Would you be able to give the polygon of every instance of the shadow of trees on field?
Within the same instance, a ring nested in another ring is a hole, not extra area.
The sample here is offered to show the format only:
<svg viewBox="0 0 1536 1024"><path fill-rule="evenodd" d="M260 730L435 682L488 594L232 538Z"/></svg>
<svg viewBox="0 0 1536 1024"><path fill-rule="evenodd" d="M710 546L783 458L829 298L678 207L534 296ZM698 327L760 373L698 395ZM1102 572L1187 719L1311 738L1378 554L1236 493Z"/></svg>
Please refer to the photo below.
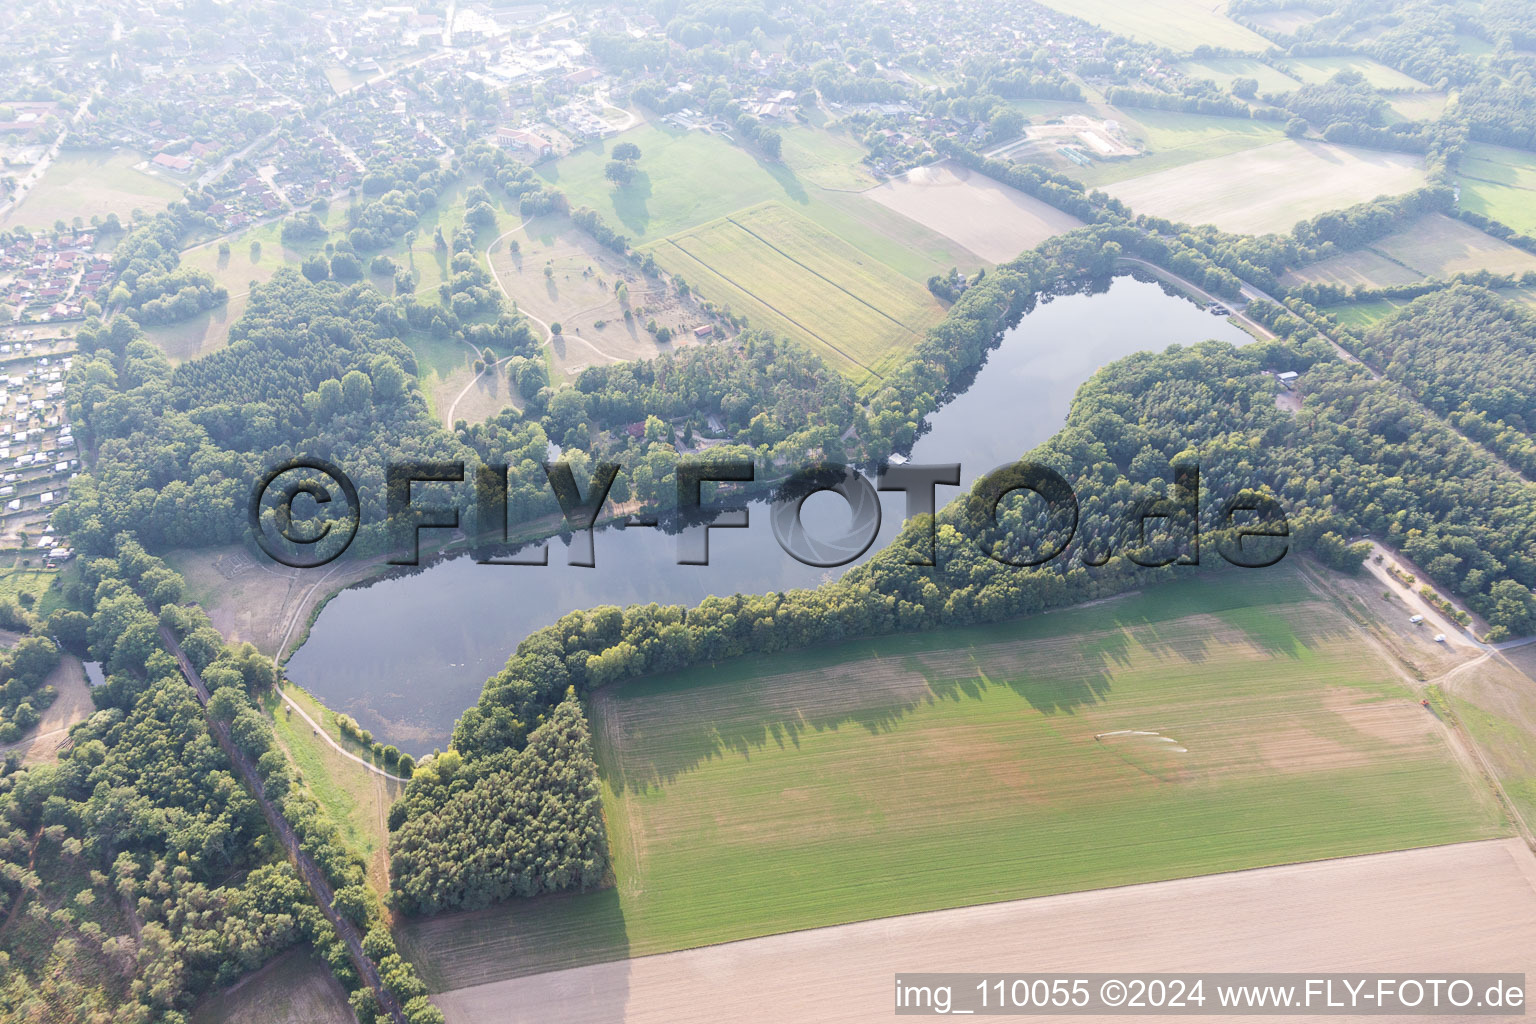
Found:
<svg viewBox="0 0 1536 1024"><path fill-rule="evenodd" d="M783 188L786 198L799 205L809 205L810 198L807 191L794 171L786 164L780 161L769 160L760 155L753 154L758 166L771 176Z"/></svg>
<svg viewBox="0 0 1536 1024"><path fill-rule="evenodd" d="M482 910L442 913L428 918L408 920L400 930L400 941L433 992L443 992L554 971L628 959L630 943L617 889L611 887L599 890L513 899ZM615 970L602 976L601 992L582 992L582 1006L594 1010L593 1020L623 1020L629 992L628 970Z"/></svg>
<svg viewBox="0 0 1536 1024"><path fill-rule="evenodd" d="M612 203L615 213L622 224L636 235L644 235L651 220L648 203L653 194L651 178L643 168L636 168L631 183L612 189Z"/></svg>
<svg viewBox="0 0 1536 1024"><path fill-rule="evenodd" d="M601 759L600 772L616 791L643 792L668 784L704 763L731 756L748 760L764 750L798 748L806 735L855 727L876 736L892 732L902 720L925 706L982 699L988 690L1005 686L1041 716L1071 715L1109 700L1118 673L1149 658L1164 665L1170 679L1178 679L1181 666L1201 666L1231 642L1246 643L1272 658L1296 660L1323 641L1349 635L1351 627L1345 619L1311 615L1299 619L1261 603L1183 608L1180 603L1204 582L1168 584L1084 613L1070 609L988 626L966 627L939 633L892 636L773 658L772 677L761 679L763 658L746 658L696 673L683 689L626 695L624 685L597 698L618 712L604 728L623 728L623 703L633 701L639 715L648 701L678 701L680 713L642 739L621 741L622 752ZM723 715L697 691L709 687L739 687L740 699ZM803 692L820 681L825 687L801 700L781 701L790 686ZM1091 614L1093 624L1065 621L1058 633L1049 628L1054 621ZM763 706L778 695L781 707Z"/></svg>

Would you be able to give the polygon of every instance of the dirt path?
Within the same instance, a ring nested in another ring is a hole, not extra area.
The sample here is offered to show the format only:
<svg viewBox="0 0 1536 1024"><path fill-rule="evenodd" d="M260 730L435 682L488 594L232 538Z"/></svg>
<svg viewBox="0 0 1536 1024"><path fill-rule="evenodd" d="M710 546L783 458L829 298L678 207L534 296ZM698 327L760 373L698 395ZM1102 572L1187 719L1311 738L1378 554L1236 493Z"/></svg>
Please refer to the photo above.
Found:
<svg viewBox="0 0 1536 1024"><path fill-rule="evenodd" d="M70 728L90 715L95 709L81 662L73 656L65 655L45 682L55 687L59 694L53 704L44 710L35 732L11 744L0 746L0 758L14 751L23 754L23 763L30 765L53 760L67 740Z"/></svg>
<svg viewBox="0 0 1536 1024"><path fill-rule="evenodd" d="M1536 858L1519 840L1495 840L1246 871L936 912L801 932L538 975L435 995L450 1024L537 1022L544 1024L703 1024L707 1022L885 1022L893 1013L893 976L910 971L1111 972L1152 971L1372 971L1447 969L1536 973Z"/></svg>
<svg viewBox="0 0 1536 1024"><path fill-rule="evenodd" d="M305 710L290 697L284 688L280 687L278 692L285 704L300 716L329 747L342 756L361 765L370 772L390 780L404 783L410 781L404 777L391 774L343 747L332 738L326 729L307 714Z"/></svg>
<svg viewBox="0 0 1536 1024"><path fill-rule="evenodd" d="M1423 585L1431 586L1443 600L1450 600L1414 567L1406 563L1399 554L1375 542L1371 542L1373 552L1365 558L1365 568L1398 596L1425 617L1425 625L1438 634L1443 634L1450 645L1476 651L1489 650L1488 646L1477 640L1464 628L1419 594L1416 588ZM1414 587L1406 587L1387 572L1387 562L1395 563L1400 570L1414 575L1417 581ZM1374 555L1379 552L1385 559L1379 564L1375 562Z"/></svg>
<svg viewBox="0 0 1536 1024"><path fill-rule="evenodd" d="M298 623L313 605L316 592L343 566L339 563L313 583L300 599L296 603L288 619L287 626L277 649L275 660L281 664L287 652L287 646Z"/></svg>
<svg viewBox="0 0 1536 1024"><path fill-rule="evenodd" d="M1148 261L1135 257L1121 257L1119 262L1134 265L1177 284L1198 294L1209 302L1216 302L1231 307L1231 300L1222 299L1183 277L1175 273ZM1248 317L1244 312L1233 309L1232 318L1239 321L1244 328L1257 337L1266 338L1275 338L1274 332Z"/></svg>
<svg viewBox="0 0 1536 1024"><path fill-rule="evenodd" d="M384 986L377 964L363 950L361 937L356 926L336 910L331 886L310 855L304 850L296 832L266 795L259 775L250 759L234 742L228 724L209 715L209 729L258 805L269 826L284 846L288 857L311 892L324 915L346 946L353 966L359 976L373 991L387 1018L397 1024L407 1024L403 1011L393 992ZM168 627L160 626L160 641L176 660L187 683L193 690L200 705L206 708L210 698L207 687Z"/></svg>
<svg viewBox="0 0 1536 1024"><path fill-rule="evenodd" d="M444 415L444 422L451 427L454 421L454 414L460 402L487 373L494 374L500 366L509 361L512 357L508 356L487 366L469 381L449 405ZM530 220L526 219L520 223L504 232L488 244L485 251L485 261L496 284L505 299L515 305L515 301L503 283L490 256L491 249L524 227ZM519 308L517 312L541 327L545 333L545 344L548 344L553 336L548 323Z"/></svg>
<svg viewBox="0 0 1536 1024"><path fill-rule="evenodd" d="M199 593L200 603L220 632L233 641L250 641L263 653L280 661L289 656L316 606L340 590L388 571L387 554L339 560L323 570L289 568L267 561L265 555L253 555L240 545L185 553L176 559L176 568Z"/></svg>
<svg viewBox="0 0 1536 1024"><path fill-rule="evenodd" d="M1363 623L1348 598L1331 578L1304 563L1305 575L1313 591L1332 600L1341 613L1356 623L1363 641L1376 649L1386 664L1393 667L1402 681L1414 694L1423 695L1432 685L1446 690L1453 680L1459 680L1474 669L1486 664L1498 654L1497 649L1467 641L1473 651L1482 651L1477 656L1455 665L1430 679L1408 672L1407 661L1379 620L1368 626ZM1432 712L1451 752L1474 785L1485 786L1502 810L1514 823L1530 849L1536 852L1536 837L1519 807L1511 798L1489 756L1460 720L1453 716L1446 717L1437 709ZM1380 577L1394 583L1383 571ZM1381 569L1368 560L1367 564Z"/></svg>

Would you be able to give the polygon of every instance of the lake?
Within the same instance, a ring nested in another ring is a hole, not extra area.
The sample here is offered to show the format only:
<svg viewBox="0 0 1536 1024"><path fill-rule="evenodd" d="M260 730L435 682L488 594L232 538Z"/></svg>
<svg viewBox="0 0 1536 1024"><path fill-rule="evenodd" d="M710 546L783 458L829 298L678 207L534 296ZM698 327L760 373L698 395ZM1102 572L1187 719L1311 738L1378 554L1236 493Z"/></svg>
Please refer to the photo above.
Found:
<svg viewBox="0 0 1536 1024"><path fill-rule="evenodd" d="M694 605L709 594L758 593L818 585L844 572L804 566L781 550L769 525L767 502L751 503L749 528L710 530L709 565L677 565L679 538L648 527L607 528L595 534L595 568L568 567L562 541L550 541L548 567L482 565L466 555L344 590L329 601L287 666L287 676L332 708L353 716L379 740L418 756L447 745L454 722L525 636L571 611L603 604L647 603ZM961 463L962 487L1046 440L1063 425L1075 390L1102 366L1133 353L1213 338L1238 344L1252 340L1243 330L1150 282L1117 276L1094 291L1044 299L1007 333L963 391L932 414L910 454L913 463ZM836 495L820 494L806 501L803 521L814 536L828 536L850 520L845 504ZM882 494L882 527L866 558L895 537L905 513L902 494ZM939 487L940 506L961 493L961 488Z"/></svg>

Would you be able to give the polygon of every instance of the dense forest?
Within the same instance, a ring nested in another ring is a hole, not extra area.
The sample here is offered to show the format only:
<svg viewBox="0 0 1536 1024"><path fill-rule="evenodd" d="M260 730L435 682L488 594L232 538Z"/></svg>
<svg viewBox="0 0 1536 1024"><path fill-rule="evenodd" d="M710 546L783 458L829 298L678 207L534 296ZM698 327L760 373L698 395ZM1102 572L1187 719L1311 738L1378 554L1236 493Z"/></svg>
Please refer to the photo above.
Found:
<svg viewBox="0 0 1536 1024"><path fill-rule="evenodd" d="M1089 225L943 291L952 308L896 372L859 390L806 349L758 330L644 361L588 368L568 387L552 388L535 333L501 302L477 257L473 225L437 240L453 271L436 304L411 297L408 273L391 298L362 283L362 252L401 238L455 178L423 163L370 173L340 241L255 290L224 351L173 369L126 316L88 322L67 391L71 417L97 457L57 520L89 559L87 615L52 634L106 662L110 679L96 697L112 723L80 730L110 751L111 728L187 696L165 666L153 625L168 620L218 686L215 713L232 725L374 945L400 998L422 1011L420 982L392 949L358 871L277 758L252 699L271 683L261 659L224 644L197 610L181 607L177 582L148 551L239 541L250 483L270 463L297 452L338 462L359 482L365 523L356 554L386 550L384 466L402 458L505 465L510 519L523 524L558 512L542 465L554 443L582 480L596 459L622 463L612 497L664 508L675 498L678 462L702 439L767 469L818 457L870 465L910 446L931 414L1041 298L1107 279L1131 257L1169 269L1221 297L1238 298L1246 281L1288 300L1291 309L1255 302L1248 311L1281 336L1237 349L1214 342L1121 360L1082 386L1063 431L1028 455L1067 479L1079 499L1078 533L1063 557L1038 566L1016 564L1053 526L1030 502L989 503L980 485L839 581L811 591L712 597L692 608L649 606L576 611L525 639L457 725L451 750L425 760L390 817L394 909L420 914L602 883L608 862L583 701L594 689L640 674L882 633L1000 620L1149 585L1179 572L1234 572L1211 553L1243 550L1233 510L1288 524L1284 545L1347 572L1359 567L1366 534L1396 546L1491 623L1491 638L1536 631L1536 530L1531 487L1488 453L1531 472L1531 321L1476 286L1436 284L1403 315L1348 343L1387 372L1385 382L1339 360L1316 333L1323 288L1282 288L1285 271L1370 243L1433 213L1460 215L1444 176L1470 138L1521 145L1527 79L1483 80L1453 39L1469 25L1419 1L1391 13L1373 2L1331 7L1286 43L1289 56L1365 52L1432 85L1464 90L1452 122L1386 124L1384 96L1351 70L1278 98L1198 83L1162 93L1121 81L1108 89L1114 103L1291 121L1287 131L1426 155L1431 186L1311 218L1288 232L1253 238L1141 216L1062 173L997 160L947 139L938 152L1076 216ZM454 339L508 361L507 378L526 401L479 423L442 428L427 411L406 331ZM107 304L146 324L217 300L198 275L178 267L173 245L198 213L183 206L132 231L116 250L125 288ZM1017 133L1022 119L1004 98L1077 95L1040 57L970 66L962 82L923 95L927 113L971 117L997 138ZM462 153L471 223L493 226L490 189L502 188L525 216L568 209L565 195L496 147L477 142ZM855 61L822 60L808 82L830 100L889 100L908 94ZM716 73L698 75L691 97L641 88L632 99L659 112L690 104L733 120L743 115ZM0 665L6 716L20 720L45 700L37 670ZM650 41L598 36L592 50L614 66L665 64L671 51ZM660 271L594 210L576 209L574 223L649 276ZM695 47L723 26L690 14L667 27L675 42ZM1274 371L1300 372L1301 411L1276 407ZM325 236L319 208L292 217L282 231L296 241ZM1206 489L1192 507L1177 483L1197 463ZM1166 528L1141 536L1141 512L1173 506ZM45 822L15 806L20 842ZM230 877L278 868L258 857L234 865ZM335 947L323 929L293 933L324 951ZM1337 40L1367 27L1371 42L1346 49ZM1197 523L1206 554L1196 569L1190 537ZM754 120L736 126L766 149ZM932 525L936 564L921 563ZM364 1019L374 1011L351 978Z"/></svg>
<svg viewBox="0 0 1536 1024"><path fill-rule="evenodd" d="M1522 84L1510 84L1491 77L1465 89L1458 98L1456 109L1457 117L1465 123L1469 137L1474 140L1525 149L1536 149L1536 94L1531 90L1528 74Z"/></svg>
<svg viewBox="0 0 1536 1024"><path fill-rule="evenodd" d="M547 721L534 730L521 750L508 748L488 757L475 773L458 773L462 760L454 751L431 758L415 776L407 797L391 808L391 821L398 826L390 842L391 875L396 907L410 914L482 907L493 901L598 885L607 871L607 848L589 732L580 704L572 692L556 706Z"/></svg>
<svg viewBox="0 0 1536 1024"><path fill-rule="evenodd" d="M1358 71L1345 70L1337 73L1324 83L1304 85L1286 99L1289 109L1321 128L1340 121L1372 125L1380 122L1386 103Z"/></svg>
<svg viewBox="0 0 1536 1024"><path fill-rule="evenodd" d="M414 382L415 356L384 327L399 310L368 286L311 283L289 268L251 293L247 313L231 328L229 347L173 370L163 354L122 317L104 327L88 322L79 335L81 353L65 389L71 420L97 452L94 474L77 482L57 520L86 552L105 553L116 533L131 528L151 549L233 542L245 534L244 513L253 480L280 459L301 452L350 467L368 497L359 542L380 550L384 464L396 458L463 458L468 449L433 422Z"/></svg>
<svg viewBox="0 0 1536 1024"><path fill-rule="evenodd" d="M1449 418L1464 431L1490 447L1528 477L1536 476L1536 320L1522 307L1503 300L1489 290L1469 285L1456 285L1417 299L1363 335L1358 354L1404 385L1436 412Z"/></svg>
<svg viewBox="0 0 1536 1024"><path fill-rule="evenodd" d="M256 764L265 794L276 802L335 889L338 907L368 934L368 944L412 1024L442 1022L413 969L396 955L377 900L364 885L364 868L300 786L254 701L277 682L276 666L248 645L228 645L198 608L180 604L184 583L167 565L123 534L109 556L88 559L67 586L70 608L30 622L32 644L53 635L72 656L100 661L108 679L90 694L98 710L71 730L71 743L57 763L24 768L11 758L0 775L0 955L0 1009L8 1019L184 1024L184 1012L200 994L230 984L283 950L306 942L353 993L352 1002L365 1024L374 1021L375 998L355 972L348 951L297 875L210 729L207 717L157 632L165 624L177 635L213 695L207 713L228 724L236 747Z"/></svg>
<svg viewBox="0 0 1536 1024"><path fill-rule="evenodd" d="M290 867L273 859L274 847L257 810L209 734L195 697L153 635L160 617L128 586L118 559L93 560L78 585L89 614L62 612L86 621L58 623L78 655L105 658L113 679L100 693L100 710L74 730L72 747L58 764L8 771L0 783L4 913L11 922L3 944L7 970L0 1002L17 1019L177 1021L191 998L215 985L227 984L284 948L303 941L325 944L328 927ZM129 563L143 563L142 551L124 547Z"/></svg>
<svg viewBox="0 0 1536 1024"><path fill-rule="evenodd" d="M688 347L646 362L588 369L570 389L536 388L524 413L510 406L486 423L445 431L429 414L416 382L414 354L397 338L408 310L367 286L310 280L288 268L252 292L246 314L231 329L229 347L176 368L124 317L104 326L89 321L80 334L81 354L65 390L72 420L98 453L95 473L78 481L57 520L87 552L106 552L116 533L129 528L152 550L236 542L246 534L245 510L253 480L283 459L298 453L330 460L351 474L362 498L362 524L354 554L387 550L385 467L398 460L481 461L508 465L510 518L517 523L558 512L542 467L551 439L576 453L618 460L628 468L614 497L660 503L674 492L675 445L629 435L623 427L650 414L691 420L682 429L704 432L712 415L766 459L800 454L820 445L833 452L854 413L855 395L847 380L803 349L750 330L726 345ZM536 353L523 321L506 313L470 336L500 352Z"/></svg>
<svg viewBox="0 0 1536 1024"><path fill-rule="evenodd" d="M1197 511L1205 545L1226 551L1236 542L1227 511L1241 503L1272 518L1284 508L1291 550L1306 550L1345 572L1357 568L1366 549L1352 540L1367 533L1399 548L1491 622L1493 638L1536 631L1536 524L1532 488L1420 408L1411 396L1334 357L1304 318L1260 303L1254 308L1283 338L1237 349L1213 342L1130 357L1108 366L1079 390L1065 429L1028 457L1059 471L1074 489L1081 507L1080 529L1066 557L1030 569L993 556L1038 545L1049 524L1041 509L1009 508L994 527L976 512L976 495L952 503L937 516L937 566L912 565L926 546L925 522L911 522L894 544L837 582L812 591L710 598L694 608L644 606L576 612L527 638L460 721L453 738L454 785L473 793L509 750L522 749L573 688L578 695L634 675L870 634L992 621L1147 585L1175 571L1241 571L1230 569L1175 570L1166 564L1188 549L1180 534L1138 543L1134 526L1147 503L1175 496L1176 466L1196 461L1211 493ZM896 389L939 383L950 369L938 357L978 359L971 338L994 339L1040 289L1121 250L1115 241L1096 241L1089 252L1060 239L1003 266L966 294ZM465 849L500 849L515 861L520 841L484 817L453 811L456 830L446 830L434 801L414 785L391 820L397 843L417 844L427 835ZM438 883L457 905L477 905L508 892L505 882L440 868ZM1298 414L1277 408L1272 370L1297 369L1306 403ZM415 867L395 884L414 910L446 905L421 900L432 884Z"/></svg>

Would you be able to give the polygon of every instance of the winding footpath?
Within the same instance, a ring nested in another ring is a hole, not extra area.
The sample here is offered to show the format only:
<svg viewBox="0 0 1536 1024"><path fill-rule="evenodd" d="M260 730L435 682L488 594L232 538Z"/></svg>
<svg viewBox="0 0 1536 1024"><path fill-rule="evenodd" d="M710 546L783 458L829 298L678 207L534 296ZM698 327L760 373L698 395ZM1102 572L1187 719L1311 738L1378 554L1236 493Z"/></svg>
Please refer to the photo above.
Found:
<svg viewBox="0 0 1536 1024"><path fill-rule="evenodd" d="M451 427L454 421L454 414L460 402L480 380L484 376L489 373L494 374L498 368L513 357L508 356L485 367L469 381L449 406L444 418L447 424ZM491 250L498 244L522 228L529 222L525 220L494 239L486 248L486 263L499 289L508 301L513 301L508 291L501 281L490 256ZM541 327L545 333L545 344L549 343L553 335L548 324L519 308L518 312ZM480 351L470 346L478 356Z"/></svg>
<svg viewBox="0 0 1536 1024"><path fill-rule="evenodd" d="M261 780L249 758L233 741L228 724L210 715L207 720L210 730L259 806L269 826L283 844L290 860L311 892L323 914L345 943L352 963L359 976L374 993L387 1018L397 1024L407 1024L401 1005L393 993L383 984L377 964L364 951L358 929L335 908L334 892L318 866L304 849L296 833L265 793ZM205 711L210 699L208 690L172 632L162 625L159 631L162 642L176 659L185 678Z"/></svg>
<svg viewBox="0 0 1536 1024"><path fill-rule="evenodd" d="M289 696L285 689L279 688L279 694L286 705L300 716L329 747L342 756L357 763L372 773L392 781L404 783L410 781L404 777L391 774L343 747L333 739L325 728L308 715L306 711Z"/></svg>
<svg viewBox="0 0 1536 1024"><path fill-rule="evenodd" d="M486 262L492 277L505 299L512 304L519 314L536 324L545 332L544 344L552 344L554 335L549 324L520 306L507 288L490 257L491 252L497 245L527 225L530 221L526 219L489 242L485 251ZM450 427L454 421L453 416L460 402L479 381L482 377L508 362L513 356L508 356L487 366L466 385L449 406L444 418ZM604 352L579 335L569 335L561 334L560 338L568 344L577 343L591 351L594 356L609 362L621 361L610 354Z"/></svg>
<svg viewBox="0 0 1536 1024"><path fill-rule="evenodd" d="M284 687L280 685L277 692L285 704L311 726L315 733L338 754L359 764L372 773L396 782L409 782L406 778L389 773L342 746L296 702L291 698ZM343 565L339 563L312 584L296 603L288 621L288 626L278 647L275 662L281 666L289 642L312 597Z"/></svg>

